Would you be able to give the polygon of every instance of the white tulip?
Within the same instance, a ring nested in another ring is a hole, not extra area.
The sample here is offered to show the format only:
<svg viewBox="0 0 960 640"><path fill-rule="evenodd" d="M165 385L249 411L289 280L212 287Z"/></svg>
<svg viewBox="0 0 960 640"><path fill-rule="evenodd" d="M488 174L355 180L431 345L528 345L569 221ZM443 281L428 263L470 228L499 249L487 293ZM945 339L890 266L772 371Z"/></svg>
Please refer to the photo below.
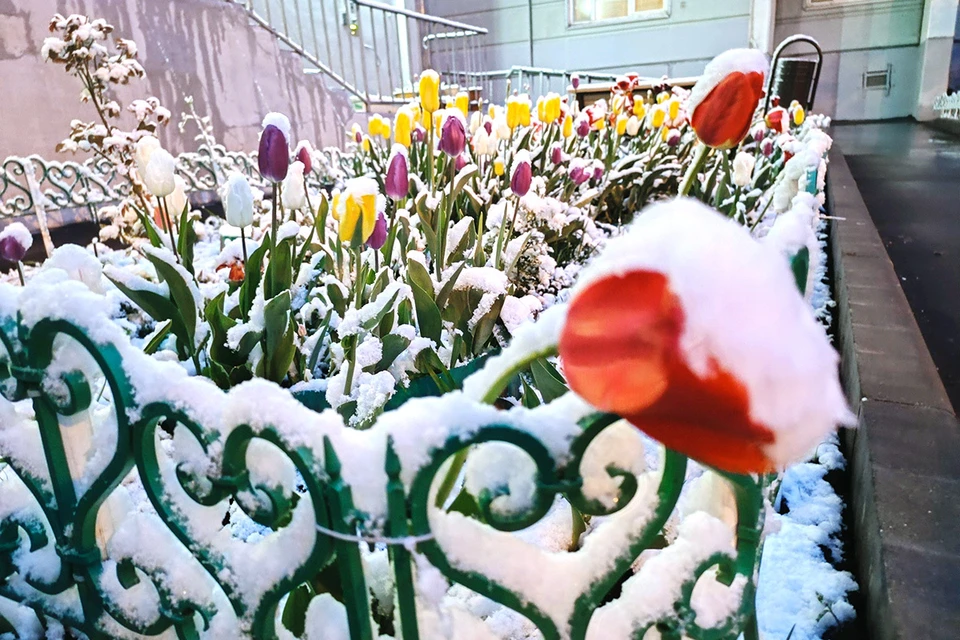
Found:
<svg viewBox="0 0 960 640"><path fill-rule="evenodd" d="M304 166L302 162L298 161L294 161L289 167L287 175L282 184L282 203L285 208L290 209L302 209L306 204L306 197L304 181Z"/></svg>
<svg viewBox="0 0 960 640"><path fill-rule="evenodd" d="M626 127L626 133L632 137L636 136L639 132L641 124L640 120L635 115L631 115L627 122Z"/></svg>
<svg viewBox="0 0 960 640"><path fill-rule="evenodd" d="M733 164L733 180L734 184L740 187L746 187L751 183L756 161L754 155L740 151L735 157Z"/></svg>
<svg viewBox="0 0 960 640"><path fill-rule="evenodd" d="M471 115L469 123L469 130L472 135L480 128L481 124L481 113L478 111L474 111Z"/></svg>
<svg viewBox="0 0 960 640"><path fill-rule="evenodd" d="M135 145L135 160L141 177L145 174L146 168L154 152L161 148L159 140L150 134L141 138Z"/></svg>
<svg viewBox="0 0 960 640"><path fill-rule="evenodd" d="M252 225L254 204L253 194L248 181L242 174L234 172L229 177L222 191L222 200L227 221L230 225L240 228Z"/></svg>
<svg viewBox="0 0 960 640"><path fill-rule="evenodd" d="M176 187L175 177L176 161L172 154L161 148L157 148L151 155L142 175L142 179L150 193L159 198L165 197L171 194Z"/></svg>
<svg viewBox="0 0 960 640"><path fill-rule="evenodd" d="M186 184L184 179L179 176L175 176L175 187L173 192L167 197L166 204L172 219L178 222L184 210L188 204L188 200L186 192Z"/></svg>

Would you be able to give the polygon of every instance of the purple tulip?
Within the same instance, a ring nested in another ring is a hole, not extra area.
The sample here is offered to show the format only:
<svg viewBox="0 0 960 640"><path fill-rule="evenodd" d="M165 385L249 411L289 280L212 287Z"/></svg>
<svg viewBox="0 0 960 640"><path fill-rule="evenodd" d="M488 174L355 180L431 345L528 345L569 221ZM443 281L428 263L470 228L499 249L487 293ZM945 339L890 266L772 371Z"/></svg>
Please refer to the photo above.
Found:
<svg viewBox="0 0 960 640"><path fill-rule="evenodd" d="M387 222L384 213L382 212L379 214L373 230L366 242L367 246L375 250L382 248L385 243L387 236Z"/></svg>
<svg viewBox="0 0 960 640"><path fill-rule="evenodd" d="M23 260L28 248L21 244L15 236L11 235L0 239L0 259L9 262L17 263Z"/></svg>
<svg viewBox="0 0 960 640"><path fill-rule="evenodd" d="M586 137L590 130L590 124L587 118L580 118L577 123L576 134L581 138Z"/></svg>
<svg viewBox="0 0 960 640"><path fill-rule="evenodd" d="M403 147L399 145L395 145L393 153L389 163L385 181L385 189L387 196L395 200L399 200L405 198L408 194L409 187L408 166L407 157ZM396 148L400 146L400 151Z"/></svg>
<svg viewBox="0 0 960 640"><path fill-rule="evenodd" d="M493 123L492 121L488 119L483 124L485 130L488 136L493 134Z"/></svg>
<svg viewBox="0 0 960 640"><path fill-rule="evenodd" d="M464 125L461 119L454 114L450 114L445 119L442 125L439 146L440 150L452 158L458 156L464 151L466 144L466 134Z"/></svg>
<svg viewBox="0 0 960 640"><path fill-rule="evenodd" d="M426 131L422 126L418 125L413 129L412 134L411 132L412 141L420 143L425 139Z"/></svg>
<svg viewBox="0 0 960 640"><path fill-rule="evenodd" d="M766 135L765 125L762 124L754 128L753 133L753 137L754 141L758 143L762 141Z"/></svg>
<svg viewBox="0 0 960 640"><path fill-rule="evenodd" d="M271 181L278 183L283 181L286 177L289 165L289 148L287 138L281 129L272 124L268 124L261 133L258 156L258 164L261 175Z"/></svg>
<svg viewBox="0 0 960 640"><path fill-rule="evenodd" d="M359 128L355 131L354 135L355 143L359 145L360 144L361 144L363 140L363 135Z"/></svg>
<svg viewBox="0 0 960 640"><path fill-rule="evenodd" d="M670 129L667 135L666 143L670 147L674 147L680 144L681 139L681 135L679 130L675 129Z"/></svg>
<svg viewBox="0 0 960 640"><path fill-rule="evenodd" d="M532 168L528 153L522 150L518 152L515 158L510 184L512 192L518 197L522 197L526 195L530 189L532 181Z"/></svg>
<svg viewBox="0 0 960 640"><path fill-rule="evenodd" d="M308 144L304 141L299 144L296 154L296 160L300 161L303 165L305 174L309 174L312 169L312 159Z"/></svg>
<svg viewBox="0 0 960 640"><path fill-rule="evenodd" d="M459 171L466 167L468 163L464 153L462 153L456 157L455 166L456 171Z"/></svg>
<svg viewBox="0 0 960 640"><path fill-rule="evenodd" d="M578 164L571 168L569 174L569 178L573 181L575 185L579 186L589 178L588 174L585 172L583 167Z"/></svg>
<svg viewBox="0 0 960 640"><path fill-rule="evenodd" d="M554 165L558 165L562 163L563 157L562 147L558 144L552 147L551 152L551 160Z"/></svg>
<svg viewBox="0 0 960 640"><path fill-rule="evenodd" d="M774 150L774 141L768 138L761 143L761 151L764 156L768 157L772 155Z"/></svg>
<svg viewBox="0 0 960 640"><path fill-rule="evenodd" d="M578 89L580 85L580 78L578 74L573 74L571 77L571 83L574 90Z"/></svg>
<svg viewBox="0 0 960 640"><path fill-rule="evenodd" d="M592 178L595 180L601 180L604 174L604 170L603 166L599 165L595 165L593 169Z"/></svg>

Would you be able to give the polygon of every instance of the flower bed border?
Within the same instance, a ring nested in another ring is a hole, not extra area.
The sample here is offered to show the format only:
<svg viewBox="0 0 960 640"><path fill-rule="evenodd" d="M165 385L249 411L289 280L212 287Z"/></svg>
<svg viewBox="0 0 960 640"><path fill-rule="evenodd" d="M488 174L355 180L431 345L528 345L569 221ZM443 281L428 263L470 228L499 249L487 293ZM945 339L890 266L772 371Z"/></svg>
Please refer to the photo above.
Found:
<svg viewBox="0 0 960 640"><path fill-rule="evenodd" d="M829 153L827 196L829 212L840 219L830 220L830 243L837 314L837 345L842 357L842 378L852 407L858 415L858 430L845 430L842 437L851 466L851 511L857 570L864 610L860 615L869 637L877 640L953 638L960 623L960 557L952 530L960 519L960 508L955 499L960 482L960 426L889 258L840 149L835 146Z"/></svg>

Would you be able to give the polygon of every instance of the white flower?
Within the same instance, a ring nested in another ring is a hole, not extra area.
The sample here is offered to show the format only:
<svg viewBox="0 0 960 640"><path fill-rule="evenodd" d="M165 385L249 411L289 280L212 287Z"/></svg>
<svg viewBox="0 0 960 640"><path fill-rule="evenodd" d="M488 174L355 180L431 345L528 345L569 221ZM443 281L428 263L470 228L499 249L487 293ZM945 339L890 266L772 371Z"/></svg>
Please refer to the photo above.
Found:
<svg viewBox="0 0 960 640"><path fill-rule="evenodd" d="M152 154L142 174L142 178L147 188L155 197L162 198L168 196L175 190L176 186L175 176L176 160L171 154L162 148L158 148Z"/></svg>
<svg viewBox="0 0 960 640"><path fill-rule="evenodd" d="M306 204L306 196L304 182L304 166L302 162L298 161L294 161L289 167L287 175L282 184L282 195L281 197L283 206L288 209L302 209Z"/></svg>
<svg viewBox="0 0 960 640"><path fill-rule="evenodd" d="M166 204L171 217L175 222L179 221L180 217L189 204L188 198L186 192L186 182L181 176L174 176L175 187L172 193L166 198Z"/></svg>
<svg viewBox="0 0 960 640"><path fill-rule="evenodd" d="M627 122L626 127L626 132L630 137L636 136L639 132L641 124L640 120L635 115L631 115Z"/></svg>
<svg viewBox="0 0 960 640"><path fill-rule="evenodd" d="M135 149L135 160L141 177L145 174L147 165L155 151L161 148L159 140L155 137L151 135L143 136L136 144ZM142 121L146 116L137 118Z"/></svg>
<svg viewBox="0 0 960 640"><path fill-rule="evenodd" d="M736 156L733 162L733 180L734 184L740 187L745 187L752 183L752 176L756 161L754 155L744 152L739 152Z"/></svg>
<svg viewBox="0 0 960 640"><path fill-rule="evenodd" d="M227 222L231 225L240 228L250 226L253 222L253 194L248 181L243 175L237 172L232 172L223 188L222 197Z"/></svg>
<svg viewBox="0 0 960 640"><path fill-rule="evenodd" d="M496 153L497 141L495 137L487 133L485 128L481 127L474 133L472 142L474 151L477 156L490 156Z"/></svg>

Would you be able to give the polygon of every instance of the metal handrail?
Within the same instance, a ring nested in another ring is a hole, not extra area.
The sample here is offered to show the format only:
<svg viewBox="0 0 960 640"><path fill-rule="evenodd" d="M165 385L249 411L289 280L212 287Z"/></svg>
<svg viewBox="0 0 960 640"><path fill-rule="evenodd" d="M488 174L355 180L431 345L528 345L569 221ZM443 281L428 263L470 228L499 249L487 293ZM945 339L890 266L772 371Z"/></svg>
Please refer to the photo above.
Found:
<svg viewBox="0 0 960 640"><path fill-rule="evenodd" d="M487 34L488 30L482 27L477 26L417 12L404 8L397 7L372 0L351 0L355 5L362 6L390 13L401 15L423 22L446 26L483 35Z"/></svg>

